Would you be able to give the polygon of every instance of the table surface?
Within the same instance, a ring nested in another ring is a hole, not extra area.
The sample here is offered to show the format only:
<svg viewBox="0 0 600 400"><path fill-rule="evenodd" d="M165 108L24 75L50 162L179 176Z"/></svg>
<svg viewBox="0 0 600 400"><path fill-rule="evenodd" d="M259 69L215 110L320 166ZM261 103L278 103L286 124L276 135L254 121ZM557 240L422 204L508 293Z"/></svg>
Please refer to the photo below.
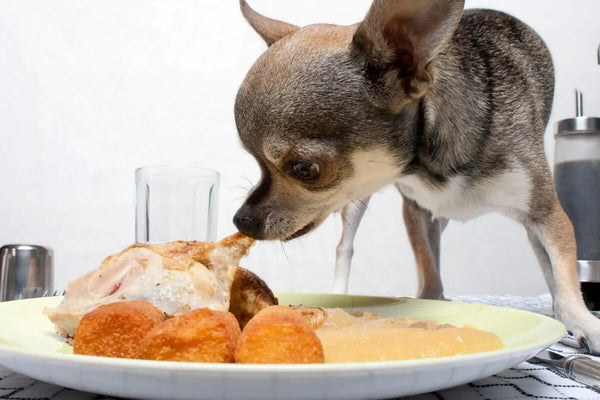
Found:
<svg viewBox="0 0 600 400"><path fill-rule="evenodd" d="M487 378L449 389L405 398L412 400L475 400L552 399L600 400L600 390L587 387L542 364L526 361L512 368ZM40 399L67 400L101 400L118 399L114 397L78 391L42 382L13 372L6 368L0 366L0 399L17 400L36 400ZM551 300L549 294L536 297L498 296L455 296L452 300L467 302L473 302L522 309L552 316ZM565 355L580 354L578 349L559 343L550 348ZM599 361L600 357L592 357Z"/></svg>

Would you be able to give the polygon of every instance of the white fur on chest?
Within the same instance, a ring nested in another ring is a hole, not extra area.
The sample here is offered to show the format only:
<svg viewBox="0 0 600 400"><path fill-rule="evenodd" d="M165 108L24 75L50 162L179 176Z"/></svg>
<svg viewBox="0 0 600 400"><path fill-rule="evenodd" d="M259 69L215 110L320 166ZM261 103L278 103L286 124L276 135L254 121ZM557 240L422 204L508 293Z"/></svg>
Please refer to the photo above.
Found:
<svg viewBox="0 0 600 400"><path fill-rule="evenodd" d="M506 171L490 177L476 179L474 183L469 183L464 176L456 176L451 178L443 185L432 185L422 180L416 175L410 175L404 176L396 181L396 186L405 196L415 201L422 207L430 211L434 217L442 217L455 220L466 221L486 213L497 211L510 215L514 215L527 212L529 208L531 185L531 180L525 170L519 168Z"/></svg>
<svg viewBox="0 0 600 400"><path fill-rule="evenodd" d="M355 151L352 156L352 163L354 174L346 186L346 190L343 194L345 199L360 199L370 195L381 188L395 182L399 174L400 170L395 159L391 153L384 149L375 149L366 151Z"/></svg>

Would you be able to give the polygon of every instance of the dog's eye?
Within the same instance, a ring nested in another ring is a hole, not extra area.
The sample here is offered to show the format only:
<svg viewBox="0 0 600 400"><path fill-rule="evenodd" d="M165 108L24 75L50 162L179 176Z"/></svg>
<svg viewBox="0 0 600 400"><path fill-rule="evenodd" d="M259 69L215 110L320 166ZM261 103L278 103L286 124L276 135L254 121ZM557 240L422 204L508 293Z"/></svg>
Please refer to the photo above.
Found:
<svg viewBox="0 0 600 400"><path fill-rule="evenodd" d="M292 172L294 176L304 181L310 182L315 181L319 177L320 173L320 168L318 164L310 162L301 161L297 161L292 164Z"/></svg>

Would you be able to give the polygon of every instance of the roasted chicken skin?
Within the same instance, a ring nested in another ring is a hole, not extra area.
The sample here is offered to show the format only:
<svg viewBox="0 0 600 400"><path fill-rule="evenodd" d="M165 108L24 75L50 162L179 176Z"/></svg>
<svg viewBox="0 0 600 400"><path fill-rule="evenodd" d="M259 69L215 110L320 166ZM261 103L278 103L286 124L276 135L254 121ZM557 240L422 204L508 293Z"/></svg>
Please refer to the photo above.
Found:
<svg viewBox="0 0 600 400"><path fill-rule="evenodd" d="M278 304L278 301L271 290L262 279L252 272L246 269L239 267L236 272L231 288L229 311L236 316L242 330L249 320L255 315L263 309Z"/></svg>
<svg viewBox="0 0 600 400"><path fill-rule="evenodd" d="M253 282L249 284L241 282L234 287L243 291L233 296L236 310L246 319L246 314L256 313L271 301L276 304L274 297L264 282L248 271L237 274L239 261L248 251L254 240L240 233L236 233L218 242L189 242L179 241L160 244L134 244L117 254L107 257L98 268L73 281L68 285L64 299L58 307L45 309L45 313L55 325L58 333L68 338L72 338L83 315L100 305L123 300L139 300L149 302L167 315L177 316L199 308L207 308L223 311L229 311L232 285L236 276L240 279L248 279ZM256 302L257 298L263 299L264 303Z"/></svg>

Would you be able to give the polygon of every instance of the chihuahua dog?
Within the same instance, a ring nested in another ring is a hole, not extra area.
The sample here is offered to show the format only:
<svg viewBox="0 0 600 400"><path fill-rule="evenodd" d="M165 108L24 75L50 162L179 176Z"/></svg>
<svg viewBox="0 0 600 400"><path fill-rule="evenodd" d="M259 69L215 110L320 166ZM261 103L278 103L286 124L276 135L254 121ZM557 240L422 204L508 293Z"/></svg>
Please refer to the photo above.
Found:
<svg viewBox="0 0 600 400"><path fill-rule="evenodd" d="M363 22L350 26L320 24L301 27L264 17L240 0L243 15L269 46L251 68L241 86L235 102L235 118L241 142L259 163L263 175L233 219L237 229L251 237L267 240L291 240L316 228L328 215L393 183L403 196L403 216L416 261L420 283L419 297L441 298L443 294L439 271L439 237L449 219L466 220L495 210L524 225L552 295L555 313L584 345L596 353L600 352L600 321L585 308L577 276L574 231L557 198L543 148L543 135L551 110L554 87L552 58L542 40L533 30L515 18L495 10L464 10L464 0L374 0ZM350 217L345 256L362 211L345 208Z"/></svg>

